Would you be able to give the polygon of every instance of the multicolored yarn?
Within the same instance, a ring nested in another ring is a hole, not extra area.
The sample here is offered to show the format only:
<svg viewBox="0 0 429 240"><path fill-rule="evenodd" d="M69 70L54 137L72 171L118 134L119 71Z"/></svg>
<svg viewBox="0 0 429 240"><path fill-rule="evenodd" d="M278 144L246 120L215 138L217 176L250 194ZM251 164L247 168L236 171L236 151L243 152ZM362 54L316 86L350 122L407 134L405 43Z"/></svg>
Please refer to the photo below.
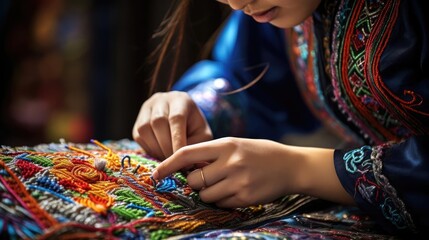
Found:
<svg viewBox="0 0 429 240"><path fill-rule="evenodd" d="M269 222L260 226L254 228L242 230L220 229L191 234L184 236L178 236L173 238L177 240L190 239L221 239L225 240L230 239L250 239L254 240L259 239L266 240L303 239L323 239L342 240L351 239L380 240L388 240L401 239L394 236L385 235L378 231L376 225L366 216L361 215L357 208L347 208L339 206L333 206L320 211L298 214L288 215L281 219Z"/></svg>
<svg viewBox="0 0 429 240"><path fill-rule="evenodd" d="M341 208L337 206L332 210L330 205L310 197L299 195L290 195L269 204L239 209L220 209L212 205L203 203L196 192L189 187L185 176L178 172L159 182L152 181L151 172L160 162L143 153L135 142L126 139L118 141L107 141L103 143L93 140L91 144L56 143L39 145L32 147L16 147L0 146L0 239L190 239L319 239L393 239L376 231L375 224L366 217L355 213L356 209ZM315 208L320 210L311 212Z"/></svg>
<svg viewBox="0 0 429 240"><path fill-rule="evenodd" d="M163 239L170 236L194 233L222 228L237 229L278 218L314 200L310 197L290 196L268 205L238 209L220 209L200 201L197 192L193 191L187 184L185 175L178 172L156 183L150 177L152 170L158 165L158 161L144 154L134 142L126 140L101 143L93 139L92 144L41 144L34 147L13 147L1 146L0 151L0 236L10 239L98 238L109 239Z"/></svg>

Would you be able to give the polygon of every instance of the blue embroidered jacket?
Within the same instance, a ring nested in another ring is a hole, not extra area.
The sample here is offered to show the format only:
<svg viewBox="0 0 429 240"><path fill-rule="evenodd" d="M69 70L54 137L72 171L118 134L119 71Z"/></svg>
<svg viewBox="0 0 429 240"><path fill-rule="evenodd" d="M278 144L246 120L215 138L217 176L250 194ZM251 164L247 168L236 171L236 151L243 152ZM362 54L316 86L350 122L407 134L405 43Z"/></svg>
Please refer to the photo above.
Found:
<svg viewBox="0 0 429 240"><path fill-rule="evenodd" d="M334 160L337 174L344 187L354 198L360 208L375 218L387 231L395 233L418 233L427 232L429 228L429 22L428 8L421 1L413 0L404 1L396 0L373 1L353 0L331 1L323 1L311 18L290 30L279 29L269 24L259 24L240 12L233 12L220 35L213 51L212 59L198 62L175 84L174 89L188 92L206 115L216 137L237 136L278 140L286 134L311 132L323 125L340 135L348 147L335 149ZM245 86L262 75L262 77L254 86L234 94L221 94Z"/></svg>

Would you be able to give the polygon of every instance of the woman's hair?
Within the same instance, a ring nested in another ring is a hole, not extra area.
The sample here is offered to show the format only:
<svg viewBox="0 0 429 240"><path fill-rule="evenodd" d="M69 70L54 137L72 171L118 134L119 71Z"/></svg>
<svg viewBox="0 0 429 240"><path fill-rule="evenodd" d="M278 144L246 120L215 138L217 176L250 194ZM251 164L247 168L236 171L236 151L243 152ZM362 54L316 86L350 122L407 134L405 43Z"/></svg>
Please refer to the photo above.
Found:
<svg viewBox="0 0 429 240"><path fill-rule="evenodd" d="M168 66L169 73L166 84L166 90L170 90L173 84L176 79L184 43L185 35L189 30L190 14L190 9L193 7L198 7L197 1L187 0L175 0L172 4L168 12L155 33L152 37L161 39L160 42L154 50L149 56L148 60L155 64L153 70L150 81L149 94L150 95L154 93L158 84L163 65L166 62L168 54L168 64L172 66ZM224 24L220 24L213 32L209 32L211 37L205 40L205 44L200 49L200 58L207 58L210 54L213 45L219 32L222 28ZM219 5L221 9L220 13L215 22L218 20L221 22L226 19L230 12L230 8L223 5ZM218 3L212 1L214 5ZM170 60L170 54L172 54L172 58ZM195 4L195 6L191 6L191 4Z"/></svg>
<svg viewBox="0 0 429 240"><path fill-rule="evenodd" d="M155 92L162 67L167 55L170 49L173 49L173 56L169 74L167 79L166 90L170 90L176 78L177 71L183 45L186 27L189 17L189 13L190 5L192 0L176 0L171 6L166 16L161 23L157 31L153 36L155 38L161 38L161 41L149 57L149 61L156 59L154 69L150 81L149 95L151 95ZM252 68L258 68L263 67L263 68L260 74L247 84L237 89L222 93L222 95L227 95L239 92L251 87L255 84L265 75L269 68L269 63L262 63L255 66L249 67L248 71ZM222 23L208 40L204 47L202 49L202 53L201 57L205 57L209 56L210 51L220 30L222 29L223 25ZM225 16L231 12L229 11L225 11Z"/></svg>
<svg viewBox="0 0 429 240"><path fill-rule="evenodd" d="M149 57L149 61L156 59L154 69L151 78L149 92L150 96L154 92L160 72L163 63L168 52L169 48L174 48L173 64L169 76L167 84L167 89L170 89L175 79L176 75L177 67L179 60L183 43L183 40L185 32L185 27L188 16L189 7L191 0L176 0L171 6L166 16L161 23L153 38L161 37L161 41ZM170 46L173 44L174 39L174 46Z"/></svg>

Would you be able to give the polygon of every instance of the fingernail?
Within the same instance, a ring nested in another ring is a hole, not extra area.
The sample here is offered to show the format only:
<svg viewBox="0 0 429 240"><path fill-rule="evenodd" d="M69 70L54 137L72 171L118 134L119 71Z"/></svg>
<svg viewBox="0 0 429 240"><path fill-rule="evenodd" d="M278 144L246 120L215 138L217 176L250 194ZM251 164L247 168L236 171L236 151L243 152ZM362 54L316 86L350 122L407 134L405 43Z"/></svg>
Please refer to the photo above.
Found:
<svg viewBox="0 0 429 240"><path fill-rule="evenodd" d="M159 174L157 170L155 169L152 173L152 178L155 180L159 180L158 177L159 179Z"/></svg>

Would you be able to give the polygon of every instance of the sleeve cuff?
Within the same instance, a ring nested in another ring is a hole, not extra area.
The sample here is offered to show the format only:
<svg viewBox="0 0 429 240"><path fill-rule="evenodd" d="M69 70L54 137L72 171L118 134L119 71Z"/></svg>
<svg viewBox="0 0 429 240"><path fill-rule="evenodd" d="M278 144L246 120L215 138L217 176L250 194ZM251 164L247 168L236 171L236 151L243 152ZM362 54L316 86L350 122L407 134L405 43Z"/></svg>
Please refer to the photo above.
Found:
<svg viewBox="0 0 429 240"><path fill-rule="evenodd" d="M382 159L384 149L388 148L389 144L382 145L373 147L369 146L363 146L359 148L347 151L343 150L336 150L334 154L334 160L336 172L339 178L341 183L345 189L354 199L359 208L366 213L371 216L388 231L393 233L402 232L415 232L416 229L411 216L406 209L403 201L399 198L395 189L383 173L383 164Z"/></svg>

